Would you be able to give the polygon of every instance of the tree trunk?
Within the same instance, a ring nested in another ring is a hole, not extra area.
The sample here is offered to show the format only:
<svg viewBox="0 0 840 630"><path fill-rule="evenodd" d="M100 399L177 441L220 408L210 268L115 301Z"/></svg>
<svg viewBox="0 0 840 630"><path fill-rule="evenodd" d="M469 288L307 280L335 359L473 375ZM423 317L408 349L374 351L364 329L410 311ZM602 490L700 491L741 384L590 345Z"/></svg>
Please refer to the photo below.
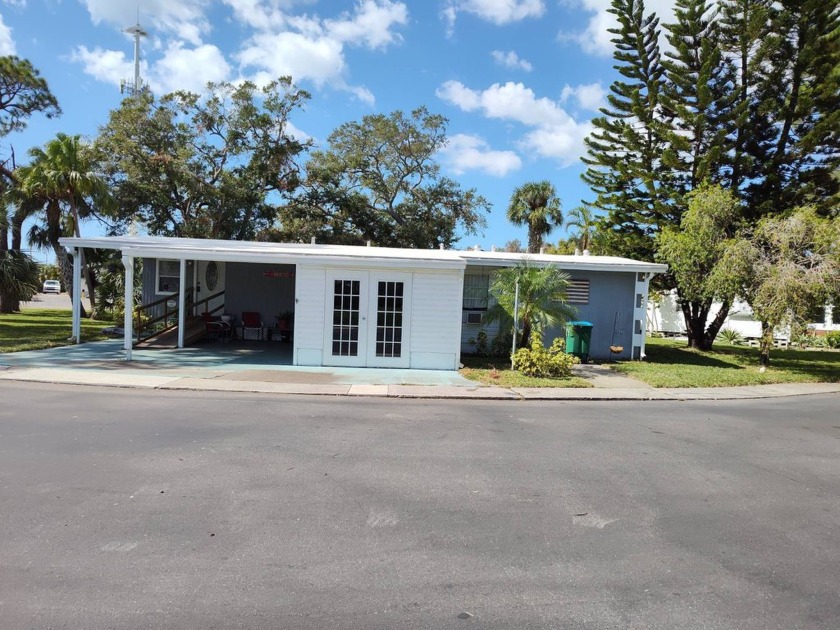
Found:
<svg viewBox="0 0 840 630"><path fill-rule="evenodd" d="M81 257L82 275L87 287L88 297L92 310L95 311L96 303L92 275L88 266L86 265L83 251L80 247L78 250ZM70 205L74 223L74 234L76 238L81 238L80 227L80 220L77 206L74 198L71 193L70 198Z"/></svg>
<svg viewBox="0 0 840 630"><path fill-rule="evenodd" d="M23 214L17 211L7 223L0 228L0 252L8 251L15 252L20 252L22 244L22 224L25 218ZM20 311L20 301L16 296L5 294L0 294L0 313L7 314ZM11 246L8 241L11 236Z"/></svg>
<svg viewBox="0 0 840 630"><path fill-rule="evenodd" d="M726 299L721 305L720 309L710 324L706 326L711 305L711 301L703 302L681 302L681 308L684 316L688 341L688 347L704 351L712 350L715 339L729 312L730 302Z"/></svg>
<svg viewBox="0 0 840 630"><path fill-rule="evenodd" d="M711 346L707 343L705 331L706 322L708 314L708 305L704 303L694 302L681 302L681 308L683 313L686 326L687 342L688 347L704 351L709 350Z"/></svg>
<svg viewBox="0 0 840 630"><path fill-rule="evenodd" d="M531 348L531 338L532 328L529 320L525 320L522 325L521 344L519 347Z"/></svg>
<svg viewBox="0 0 840 630"><path fill-rule="evenodd" d="M528 253L533 253L538 254L542 246L543 242L543 235L534 230L530 229L529 232Z"/></svg>
<svg viewBox="0 0 840 630"><path fill-rule="evenodd" d="M8 314L21 311L20 302L16 297L0 292L0 313Z"/></svg>
<svg viewBox="0 0 840 630"><path fill-rule="evenodd" d="M707 328L704 336L705 340L706 349L711 350L716 337L729 313L730 307L730 300L724 300L721 304L720 309L712 321Z"/></svg>
<svg viewBox="0 0 840 630"><path fill-rule="evenodd" d="M96 308L95 289L93 281L92 273L89 266L86 264L84 255L82 250L79 249L82 265L83 278L85 281L88 293L88 298L93 312L95 312Z"/></svg>
<svg viewBox="0 0 840 630"><path fill-rule="evenodd" d="M55 242L52 244L56 259L56 264L58 265L68 293L72 303L74 292L79 287L74 287L73 282L73 267L68 259L68 254L59 243ZM88 317L82 301L80 304L80 311L81 317Z"/></svg>
<svg viewBox="0 0 840 630"><path fill-rule="evenodd" d="M770 352L773 342L773 327L767 322L763 321L761 322L762 332L759 351L760 372L765 372L770 362Z"/></svg>

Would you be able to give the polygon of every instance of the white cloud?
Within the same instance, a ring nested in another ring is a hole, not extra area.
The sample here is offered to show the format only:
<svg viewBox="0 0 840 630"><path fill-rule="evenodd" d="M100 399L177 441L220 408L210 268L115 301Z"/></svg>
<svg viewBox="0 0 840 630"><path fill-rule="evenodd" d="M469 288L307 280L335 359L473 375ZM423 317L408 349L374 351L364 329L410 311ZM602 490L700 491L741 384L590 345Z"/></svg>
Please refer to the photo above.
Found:
<svg viewBox="0 0 840 630"><path fill-rule="evenodd" d="M481 98L479 93L465 86L461 83L457 81L447 81L436 90L436 96L457 106L462 110L470 112L476 110L481 104Z"/></svg>
<svg viewBox="0 0 840 630"><path fill-rule="evenodd" d="M357 7L355 15L351 15L345 12L339 19L325 20L325 28L330 37L346 43L364 45L372 49L383 48L392 43L399 43L402 39L400 35L391 30L396 25L405 25L408 21L408 13L406 5L401 2L392 2L388 0L363 0Z"/></svg>
<svg viewBox="0 0 840 630"><path fill-rule="evenodd" d="M208 0L144 0L140 17L141 24L146 28L167 33L195 45L202 44L202 36L210 31L210 24L205 15ZM94 24L98 24L104 21L122 28L130 26L137 22L137 9L138 5L136 0L83 0Z"/></svg>
<svg viewBox="0 0 840 630"><path fill-rule="evenodd" d="M577 121L562 108L559 103L545 97L537 97L533 91L520 83L509 82L503 85L497 83L482 91L473 90L456 81L447 81L435 92L438 97L466 111L480 110L486 118L517 122L532 128L519 143L523 149L545 157L557 159L564 167L574 163L584 151L583 141L592 128L588 121Z"/></svg>
<svg viewBox="0 0 840 630"><path fill-rule="evenodd" d="M592 126L588 121L580 123L570 119L561 123L542 126L528 133L519 144L523 150L532 151L543 157L556 159L565 167L576 163L584 151L584 140L592 132Z"/></svg>
<svg viewBox="0 0 840 630"><path fill-rule="evenodd" d="M533 91L520 83L508 82L504 84L494 84L482 92L475 91L456 81L447 81L436 92L437 96L458 106L466 111L481 109L486 117L491 118L513 120L531 126L563 122L571 117L556 103L545 97L537 98Z"/></svg>
<svg viewBox="0 0 840 630"><path fill-rule="evenodd" d="M134 73L133 62L127 59L124 52L103 49L99 47L90 50L85 46L80 46L72 53L70 60L83 64L83 71L87 74L102 82L119 85L122 80L131 79ZM141 63L141 75L145 73L147 68L145 63Z"/></svg>
<svg viewBox="0 0 840 630"><path fill-rule="evenodd" d="M286 121L285 128L285 134L290 137L294 138L300 142L306 142L311 140L315 140L311 135L295 126L291 121Z"/></svg>
<svg viewBox="0 0 840 630"><path fill-rule="evenodd" d="M279 29L284 27L286 23L285 15L281 9L276 3L272 6L268 6L261 0L223 0L224 4L228 5L233 11L235 19L241 23L256 29L264 30L269 29Z"/></svg>
<svg viewBox="0 0 840 630"><path fill-rule="evenodd" d="M219 48L209 44L205 44L194 48L185 48L179 43L174 43L168 47L163 57L154 63L150 73L149 82L154 92L161 93L184 89L200 93L208 82L220 82L229 79L230 68Z"/></svg>
<svg viewBox="0 0 840 630"><path fill-rule="evenodd" d="M440 153L443 163L456 175L475 170L491 175L500 177L521 168L522 162L518 155L512 151L504 151L492 150L484 139L477 136L462 134L456 134L448 138L446 146Z"/></svg>
<svg viewBox="0 0 840 630"><path fill-rule="evenodd" d="M586 84L575 86L565 85L562 90L560 99L561 103L566 103L570 97L574 97L582 109L593 111L597 111L606 104L606 92L599 82L590 84Z"/></svg>
<svg viewBox="0 0 840 630"><path fill-rule="evenodd" d="M530 72L533 68L532 64L526 60L519 58L515 51L510 51L506 52L495 50L490 54L497 63L505 67L513 69L520 69L526 72Z"/></svg>
<svg viewBox="0 0 840 630"><path fill-rule="evenodd" d="M448 25L449 31L453 28L458 13L471 13L484 20L500 25L522 20L531 17L539 17L545 12L545 5L544 0L450 0L443 10L443 16Z"/></svg>
<svg viewBox="0 0 840 630"><path fill-rule="evenodd" d="M345 64L342 47L339 41L325 37L311 38L299 33L289 32L280 33L260 33L251 38L237 57L242 66L268 72L272 77L290 75L297 81L306 79L311 80L318 86L323 86L326 82L340 79L345 70Z"/></svg>
<svg viewBox="0 0 840 630"><path fill-rule="evenodd" d="M16 47L11 30L3 21L2 15L0 15L0 55L12 55L16 53Z"/></svg>
<svg viewBox="0 0 840 630"><path fill-rule="evenodd" d="M269 16L266 23L245 44L236 57L243 67L263 77L289 75L296 81L309 80L319 87L327 85L348 91L364 102L371 104L375 101L373 94L366 87L349 85L346 81L345 45L356 45L374 49L380 49L401 41L401 37L394 29L408 22L408 13L405 3L388 0L363 0L357 4L353 13L344 12L338 18L322 20L316 17L282 15L277 8L270 9L264 3L251 0L226 0L235 3L243 10L245 6L256 5L259 11ZM270 29L270 24L285 24L285 30Z"/></svg>
<svg viewBox="0 0 840 630"><path fill-rule="evenodd" d="M209 81L219 82L227 79L230 69L221 52L214 46L206 44L195 48L185 48L179 43L173 43L165 52L163 56L150 67L145 61L141 63L141 77L158 94L182 89L200 92ZM122 51L105 50L100 48L89 49L81 45L72 53L71 60L82 63L84 72L101 81L118 85L123 80L131 80L134 74L133 63Z"/></svg>
<svg viewBox="0 0 840 630"><path fill-rule="evenodd" d="M610 0L570 0L573 4L592 14L584 31L575 33L560 32L561 39L570 39L577 42L586 53L604 56L611 56L615 47L610 41L614 36L607 31L618 26L616 18L608 11L611 5ZM645 5L646 13L656 12L662 24L673 20L674 0L646 0Z"/></svg>
<svg viewBox="0 0 840 630"><path fill-rule="evenodd" d="M2 0L4 4L8 6L20 8L24 8L27 4L27 0Z"/></svg>
<svg viewBox="0 0 840 630"><path fill-rule="evenodd" d="M346 48L352 46L380 50L403 41L398 28L408 23L408 10L405 2L397 0L356 0L350 9L327 17L297 11L301 5L312 5L316 0L221 0L229 11L235 26L245 28L246 34L239 48L231 57L240 66L237 70L240 77L264 84L282 75L291 75L296 82L311 81L317 87L327 86L349 92L363 102L372 104L375 99L369 88L348 83L349 70L346 61ZM208 15L215 2L211 0L144 0L139 21L152 37L143 46L144 60L150 60L142 75L156 92L177 89L199 90L207 81L223 81L233 74L230 62L218 48L205 40L212 30ZM89 74L114 83L133 75L125 55L112 51L79 47L72 58L82 63ZM137 18L135 0L80 0L87 9L94 24L103 22L122 28L132 25ZM130 44L125 49L130 55Z"/></svg>

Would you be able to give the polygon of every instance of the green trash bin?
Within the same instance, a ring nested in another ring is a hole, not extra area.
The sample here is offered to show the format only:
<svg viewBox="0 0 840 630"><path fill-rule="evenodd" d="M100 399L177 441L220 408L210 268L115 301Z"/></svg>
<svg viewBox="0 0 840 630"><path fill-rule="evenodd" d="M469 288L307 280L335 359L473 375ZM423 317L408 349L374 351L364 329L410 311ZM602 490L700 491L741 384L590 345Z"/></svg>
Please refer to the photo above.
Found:
<svg viewBox="0 0 840 630"><path fill-rule="evenodd" d="M593 324L586 321L571 321L566 323L566 352L578 357L583 364L588 362Z"/></svg>

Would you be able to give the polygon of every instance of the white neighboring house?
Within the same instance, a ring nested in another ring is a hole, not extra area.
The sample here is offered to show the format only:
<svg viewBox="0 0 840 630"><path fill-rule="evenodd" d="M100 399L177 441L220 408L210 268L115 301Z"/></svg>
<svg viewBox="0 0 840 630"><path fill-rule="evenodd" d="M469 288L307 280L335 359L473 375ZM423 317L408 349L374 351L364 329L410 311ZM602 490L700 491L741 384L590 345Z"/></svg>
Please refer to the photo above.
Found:
<svg viewBox="0 0 840 630"><path fill-rule="evenodd" d="M648 303L647 312L647 330L651 333L663 333L667 335L682 335L686 332L685 320L676 298L676 291L669 291L652 296ZM721 329L733 329L746 339L757 339L761 337L761 322L755 319L751 307L743 300L736 300L731 308L730 312ZM840 330L840 307L835 308L830 304L825 306L822 319L808 324L808 328L821 335L829 331ZM789 328L776 331L775 338L782 340L789 340ZM714 303L711 310L711 316L717 313L721 303Z"/></svg>
<svg viewBox="0 0 840 630"><path fill-rule="evenodd" d="M412 368L458 370L461 352L470 350L466 340L481 329L487 308L489 280L498 269L514 266L526 258L536 265L555 265L571 276L570 302L575 306L578 318L593 323L590 354L593 359L611 358L611 346L623 348L615 358L640 359L644 357L646 305L650 278L667 270L666 265L602 256L563 256L476 251L436 250L309 244L271 243L141 236L64 238L60 242L74 251L95 248L121 251L124 268L133 270L134 259L143 259L143 275L126 274L125 296L130 301L135 281L142 287L143 305L166 304L177 310L178 347L185 346L186 307L194 295L194 303L212 302L205 314L224 313L241 329L241 339L275 339L273 322L283 314L292 316L294 324L288 361L290 365ZM134 346L132 311L126 308L124 346L128 359ZM81 285L80 256L74 256L74 286ZM74 336L79 340L79 304L74 304ZM260 326L244 326L245 314L256 314ZM547 334L546 344L566 331L558 329Z"/></svg>

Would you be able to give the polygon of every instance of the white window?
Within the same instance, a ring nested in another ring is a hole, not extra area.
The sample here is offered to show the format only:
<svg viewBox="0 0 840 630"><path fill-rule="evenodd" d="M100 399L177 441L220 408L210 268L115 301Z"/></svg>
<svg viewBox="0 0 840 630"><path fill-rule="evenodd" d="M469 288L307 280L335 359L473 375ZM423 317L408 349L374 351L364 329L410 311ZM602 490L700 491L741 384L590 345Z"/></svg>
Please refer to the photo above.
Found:
<svg viewBox="0 0 840 630"><path fill-rule="evenodd" d="M463 304L463 310L487 310L488 305L489 287L489 275L464 275L464 281Z"/></svg>
<svg viewBox="0 0 840 630"><path fill-rule="evenodd" d="M170 294L179 292L180 288L180 261L176 260L161 260L157 260L156 291L159 294Z"/></svg>

